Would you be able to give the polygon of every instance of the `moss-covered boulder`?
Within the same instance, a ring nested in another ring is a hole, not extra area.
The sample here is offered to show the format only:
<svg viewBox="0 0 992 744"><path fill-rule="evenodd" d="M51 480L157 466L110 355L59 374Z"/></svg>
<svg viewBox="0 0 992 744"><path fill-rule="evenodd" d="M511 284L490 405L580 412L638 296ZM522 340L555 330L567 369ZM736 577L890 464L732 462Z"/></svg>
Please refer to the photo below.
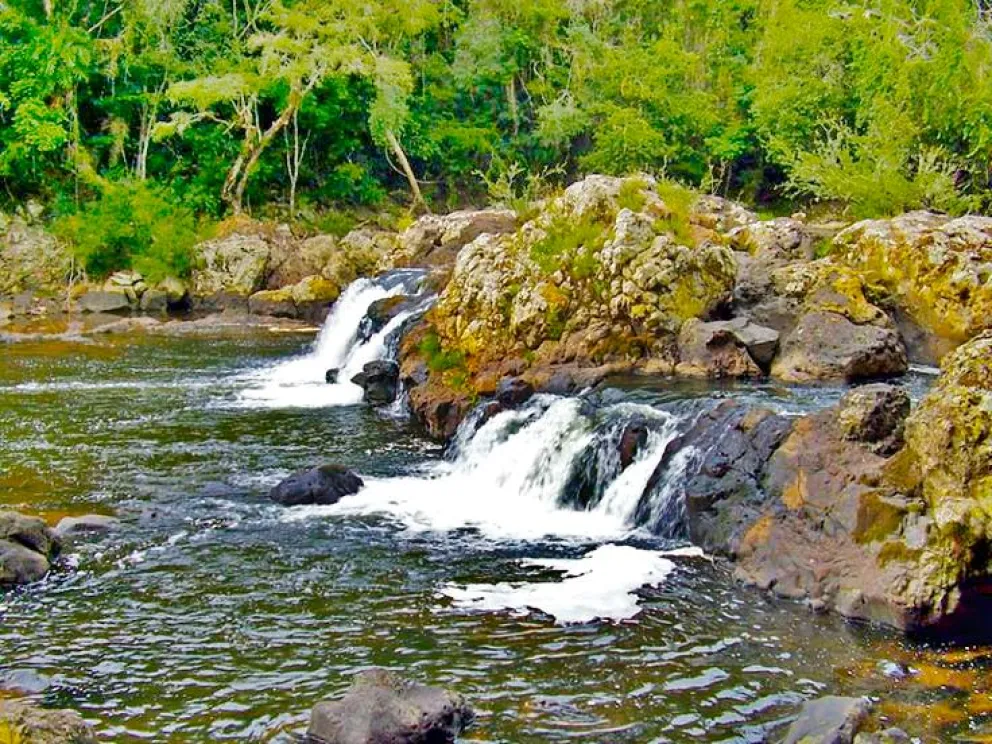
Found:
<svg viewBox="0 0 992 744"><path fill-rule="evenodd" d="M511 235L483 235L460 251L451 280L431 317L443 344L473 357L553 352L556 347L570 349L570 355L608 358L636 351L636 356L652 355L660 336L674 337L687 319L708 316L730 297L736 272L731 252L717 240L715 234L690 223L689 197L645 178L622 179L595 175L570 187L561 196L544 204L537 216Z"/></svg>
<svg viewBox="0 0 992 744"><path fill-rule="evenodd" d="M927 212L913 212L886 220L874 220L857 223L838 235L833 242L834 255L870 281L884 285L894 297L901 312L923 332L911 349L915 358L935 360L954 347L992 326L992 218L975 216L952 218Z"/></svg>

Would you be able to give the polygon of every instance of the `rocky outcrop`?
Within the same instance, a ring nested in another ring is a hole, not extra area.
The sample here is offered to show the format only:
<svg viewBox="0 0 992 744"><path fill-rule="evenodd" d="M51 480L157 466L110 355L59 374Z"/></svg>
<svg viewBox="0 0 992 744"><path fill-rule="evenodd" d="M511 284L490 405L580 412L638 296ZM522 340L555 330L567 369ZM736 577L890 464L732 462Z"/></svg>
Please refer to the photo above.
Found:
<svg viewBox="0 0 992 744"><path fill-rule="evenodd" d="M513 211L500 209L486 209L473 211L459 211L444 215L428 215L420 218L399 236L395 250L390 257L391 267L450 268L454 265L458 252L465 246L483 234L496 236L512 232L518 227L517 216Z"/></svg>
<svg viewBox="0 0 992 744"><path fill-rule="evenodd" d="M270 499L284 506L313 505L330 505L336 503L343 497L357 493L364 485L362 479L350 470L338 465L324 465L314 469L298 472L276 485L269 493Z"/></svg>
<svg viewBox="0 0 992 744"><path fill-rule="evenodd" d="M67 247L39 225L28 215L12 217L0 214L0 295L13 295L29 291L40 291L54 294L65 290L72 265L71 254Z"/></svg>
<svg viewBox="0 0 992 744"><path fill-rule="evenodd" d="M43 520L25 516L9 511L0 511L0 587L30 583L40 580L47 574L50 568L50 563L61 550L61 542L59 536L48 527Z"/></svg>
<svg viewBox="0 0 992 744"><path fill-rule="evenodd" d="M288 231L275 231L245 218L227 226L221 236L195 246L199 265L193 273L192 282L193 294L202 297L224 294L246 297L263 288L272 252L271 243L275 240L289 240Z"/></svg>
<svg viewBox="0 0 992 744"><path fill-rule="evenodd" d="M400 369L396 362L388 360L377 360L365 364L362 372L352 378L351 382L363 388L365 401L373 405L388 405L395 400L398 392Z"/></svg>
<svg viewBox="0 0 992 744"><path fill-rule="evenodd" d="M832 244L837 257L868 280L886 286L904 318L920 332L915 333L907 329L904 335L913 340L912 353L915 360L933 362L959 344L992 327L992 218L975 216L953 218L926 212L913 212L891 219L860 222L839 234Z"/></svg>
<svg viewBox="0 0 992 744"><path fill-rule="evenodd" d="M0 699L0 741L16 744L96 744L97 739L92 728L75 711L43 709L22 701Z"/></svg>
<svg viewBox="0 0 992 744"><path fill-rule="evenodd" d="M461 695L440 689L406 681L385 670L371 670L356 675L351 686L339 700L319 702L313 709L306 739L313 744L443 744L454 741L474 719L474 712Z"/></svg>
<svg viewBox="0 0 992 744"><path fill-rule="evenodd" d="M731 321L703 322L693 318L683 325L678 341L679 362L675 369L678 375L688 377L719 378L728 377L759 377L768 369L778 347L779 335L776 331L756 325L742 318Z"/></svg>

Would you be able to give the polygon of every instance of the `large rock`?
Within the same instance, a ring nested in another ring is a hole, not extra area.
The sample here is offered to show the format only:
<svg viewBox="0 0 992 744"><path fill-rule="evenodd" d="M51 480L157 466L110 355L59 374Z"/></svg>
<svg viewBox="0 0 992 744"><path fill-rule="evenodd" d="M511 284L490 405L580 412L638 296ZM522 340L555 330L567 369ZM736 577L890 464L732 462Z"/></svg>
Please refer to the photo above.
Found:
<svg viewBox="0 0 992 744"><path fill-rule="evenodd" d="M120 520L114 517L103 515L84 515L76 517L65 517L59 521L54 532L61 538L73 537L81 535L106 533L117 529L120 525Z"/></svg>
<svg viewBox="0 0 992 744"><path fill-rule="evenodd" d="M814 257L815 237L806 227L805 223L792 218L777 218L772 220L751 222L731 230L728 234L732 247L736 250L753 255L766 256L791 260L810 260Z"/></svg>
<svg viewBox="0 0 992 744"><path fill-rule="evenodd" d="M445 215L429 215L422 217L400 235L397 248L392 257L393 265L398 267L407 266L436 267L453 266L458 252L465 246L483 234L500 235L514 231L517 226L517 216L512 210L487 209L475 211L459 211Z"/></svg>
<svg viewBox="0 0 992 744"><path fill-rule="evenodd" d="M924 331L911 351L922 361L934 361L958 344L992 326L992 218L976 216L953 218L926 212L912 212L892 219L860 222L841 233L834 240L834 252L845 262L870 280L884 285L895 296L897 304L907 317Z"/></svg>
<svg viewBox="0 0 992 744"><path fill-rule="evenodd" d="M781 744L852 744L862 725L870 714L871 708L870 702L863 698L850 698L831 696L810 701L804 704L796 720L791 726Z"/></svg>
<svg viewBox="0 0 992 744"><path fill-rule="evenodd" d="M100 290L90 290L81 295L78 301L79 307L83 312L94 313L116 313L129 312L132 308L132 302L122 286L110 289Z"/></svg>
<svg viewBox="0 0 992 744"><path fill-rule="evenodd" d="M0 540L5 540L19 544L46 557L53 557L58 554L61 548L60 540L54 531L50 529L41 518L29 517L10 511L0 511Z"/></svg>
<svg viewBox="0 0 992 744"><path fill-rule="evenodd" d="M269 499L285 506L312 505L332 505L345 496L357 493L364 485L362 479L350 470L338 465L325 465L313 469L299 472L294 474L277 485L269 493Z"/></svg>
<svg viewBox="0 0 992 744"><path fill-rule="evenodd" d="M50 563L45 556L22 545L8 540L0 539L0 587L32 583L41 580L50 571Z"/></svg>
<svg viewBox="0 0 992 744"><path fill-rule="evenodd" d="M313 744L443 744L455 741L474 717L472 709L459 694L402 680L393 674L383 670L372 670L356 675L351 686L340 700L319 702L313 709L307 736Z"/></svg>
<svg viewBox="0 0 992 744"><path fill-rule="evenodd" d="M196 248L199 264L192 277L192 286L194 294L201 297L215 295L223 293L246 297L259 290L264 286L272 249L271 231L266 227L248 220L241 220L228 227L230 232L215 239L199 244Z"/></svg>
<svg viewBox="0 0 992 744"><path fill-rule="evenodd" d="M97 739L92 728L75 711L42 709L23 701L0 699L0 741L15 744L97 744Z"/></svg>
<svg viewBox="0 0 992 744"><path fill-rule="evenodd" d="M779 379L789 382L832 381L852 381L901 375L908 370L908 360L905 348L899 335L894 329L867 324L857 325L842 315L834 312L813 312L804 316L783 342L781 353L772 366L772 374Z"/></svg>
<svg viewBox="0 0 992 744"><path fill-rule="evenodd" d="M760 340L761 332L747 330L751 325L747 320L704 322L692 318L683 325L678 342L680 360L675 372L681 376L710 378L757 377L762 374L762 370L742 340L745 337L754 339L754 345L767 356L767 351ZM772 340L772 356L778 339L778 333L763 328L768 331L767 339Z"/></svg>
<svg viewBox="0 0 992 744"><path fill-rule="evenodd" d="M400 373L400 367L396 362L389 360L379 360L365 364L362 372L352 378L351 382L363 388L365 401L373 405L387 405L393 402L397 397Z"/></svg>
<svg viewBox="0 0 992 744"><path fill-rule="evenodd" d="M32 290L54 293L64 291L72 266L72 257L69 248L41 227L28 220L18 217L9 219L0 213L0 295L11 295Z"/></svg>
<svg viewBox="0 0 992 744"><path fill-rule="evenodd" d="M860 387L845 396L838 409L838 423L845 439L860 442L871 448L873 452L886 456L894 454L904 445L904 424L911 411L911 400L905 390L885 384L876 384Z"/></svg>

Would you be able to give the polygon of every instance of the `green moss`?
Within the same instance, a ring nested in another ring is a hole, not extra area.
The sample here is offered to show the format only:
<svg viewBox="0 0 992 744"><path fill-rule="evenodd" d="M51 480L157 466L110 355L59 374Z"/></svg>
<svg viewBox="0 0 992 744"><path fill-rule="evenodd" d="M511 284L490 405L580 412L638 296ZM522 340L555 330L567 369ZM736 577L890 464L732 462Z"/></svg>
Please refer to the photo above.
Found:
<svg viewBox="0 0 992 744"><path fill-rule="evenodd" d="M561 339L565 330L566 318L562 308L557 306L551 306L547 312L546 318L547 332L549 338L556 341Z"/></svg>
<svg viewBox="0 0 992 744"><path fill-rule="evenodd" d="M692 209L697 199L697 195L693 191L673 181L665 180L658 182L657 191L668 210L668 214L655 221L655 232L671 234L680 244L695 248L697 242L690 218Z"/></svg>
<svg viewBox="0 0 992 744"><path fill-rule="evenodd" d="M438 335L431 331L419 344L419 351L424 357L428 368L432 374L442 374L454 370L465 370L465 354L458 350L445 350Z"/></svg>
<svg viewBox="0 0 992 744"><path fill-rule="evenodd" d="M617 200L618 209L629 209L634 212L640 212L645 206L647 199L645 192L649 185L646 180L638 178L631 178L623 181L618 193Z"/></svg>

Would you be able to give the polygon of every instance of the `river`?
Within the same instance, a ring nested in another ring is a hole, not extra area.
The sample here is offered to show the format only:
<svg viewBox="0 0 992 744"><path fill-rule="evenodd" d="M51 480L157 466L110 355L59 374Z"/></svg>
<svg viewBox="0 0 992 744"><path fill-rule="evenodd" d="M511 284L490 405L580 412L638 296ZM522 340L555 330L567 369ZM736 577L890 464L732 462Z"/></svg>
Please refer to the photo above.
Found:
<svg viewBox="0 0 992 744"><path fill-rule="evenodd" d="M632 510L666 442L688 411L727 396L747 397L798 415L836 401L841 390L758 385L722 387L618 382L582 401L544 397L481 425L470 421L448 453L419 433L398 407L380 411L361 405L354 385L324 383L322 372L389 352L385 336L357 345L353 336L367 303L393 290L365 284L344 298L320 338L255 329L204 338L152 335L109 336L91 344L39 340L0 347L0 506L43 515L53 522L65 514L112 513L123 519L120 530L74 544L45 582L0 596L0 680L32 679L33 696L46 705L77 708L109 741L290 741L305 729L311 704L345 689L350 673L377 665L465 693L480 713L465 742L759 742L779 733L804 699L825 694L870 694L883 698L894 721L915 726L918 733L971 731L984 722L973 701L990 697L985 653L951 657L735 584L729 568L674 538L667 540L631 527ZM576 459L630 411L650 421L650 437L638 460L619 477L601 473L594 505L582 511L560 503ZM332 507L281 508L267 500L268 489L292 472L324 462L345 463L366 479L366 489ZM928 380L916 374L907 381L917 396Z"/></svg>

